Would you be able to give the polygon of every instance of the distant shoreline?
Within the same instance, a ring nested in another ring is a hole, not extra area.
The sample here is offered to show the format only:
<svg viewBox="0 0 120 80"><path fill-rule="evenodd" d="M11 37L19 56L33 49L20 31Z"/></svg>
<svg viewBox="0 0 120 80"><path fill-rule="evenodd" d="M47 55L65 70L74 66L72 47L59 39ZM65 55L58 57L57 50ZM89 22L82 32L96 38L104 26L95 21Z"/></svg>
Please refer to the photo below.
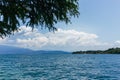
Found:
<svg viewBox="0 0 120 80"><path fill-rule="evenodd" d="M71 53L73 54L120 54L120 48L110 48L106 50L93 50L81 51L77 51Z"/></svg>

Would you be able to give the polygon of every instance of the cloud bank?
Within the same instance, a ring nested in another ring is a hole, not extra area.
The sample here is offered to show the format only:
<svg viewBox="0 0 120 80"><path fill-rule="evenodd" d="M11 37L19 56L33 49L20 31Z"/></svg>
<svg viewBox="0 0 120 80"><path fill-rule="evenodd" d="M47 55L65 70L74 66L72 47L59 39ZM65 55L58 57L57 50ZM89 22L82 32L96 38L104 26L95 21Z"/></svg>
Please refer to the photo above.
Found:
<svg viewBox="0 0 120 80"><path fill-rule="evenodd" d="M35 50L61 50L70 51L81 50L98 49L104 49L104 48L109 46L109 44L105 42L102 42L98 40L98 36L95 34L83 32L81 32L74 30L68 30L58 29L58 31L57 31L53 33L54 32L41 33L36 29L34 29L34 31L31 31L32 29L29 27L22 26L20 29L22 29L18 32L14 32L16 33L12 36L8 37L4 39L0 39L0 44L3 45L17 46L18 47L27 48ZM120 43L120 41L117 41L117 43Z"/></svg>

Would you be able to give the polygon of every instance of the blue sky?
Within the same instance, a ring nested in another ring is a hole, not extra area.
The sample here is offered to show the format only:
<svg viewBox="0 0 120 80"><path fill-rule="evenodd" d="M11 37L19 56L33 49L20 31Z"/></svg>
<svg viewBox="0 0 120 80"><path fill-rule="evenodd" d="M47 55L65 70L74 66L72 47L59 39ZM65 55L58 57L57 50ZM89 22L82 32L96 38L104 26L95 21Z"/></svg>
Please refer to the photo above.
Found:
<svg viewBox="0 0 120 80"><path fill-rule="evenodd" d="M79 0L79 8L80 14L79 18L72 18L71 20L72 24L65 25L67 24L63 23L59 23L55 25L58 29L58 33L57 31L55 34L51 32L45 32L43 31L45 30L41 31L45 33L42 33L36 29L32 33L30 28L26 28L25 26L22 26L23 31L20 32L15 34L14 36L10 36L9 38L1 39L0 40L0 44L3 45L17 46L18 47L29 48L35 50L59 50L70 51L81 50L100 49L106 49L112 47L119 47L120 45L120 5L120 0ZM32 44L29 44L30 43Z"/></svg>
<svg viewBox="0 0 120 80"><path fill-rule="evenodd" d="M119 35L120 35L120 8L120 0L80 0L79 3L80 8L79 8L80 13L81 13L79 18L77 19L72 19L72 25L67 25L73 29L79 30L80 31L84 31L94 33L100 36L102 40L108 41L112 42L111 41L118 39L120 39Z"/></svg>

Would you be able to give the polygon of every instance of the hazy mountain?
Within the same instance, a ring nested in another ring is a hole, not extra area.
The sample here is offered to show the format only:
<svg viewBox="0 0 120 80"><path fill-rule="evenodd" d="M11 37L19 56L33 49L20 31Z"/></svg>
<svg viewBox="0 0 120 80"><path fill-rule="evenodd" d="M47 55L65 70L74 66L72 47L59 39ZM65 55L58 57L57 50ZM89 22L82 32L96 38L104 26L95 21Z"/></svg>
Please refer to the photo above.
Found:
<svg viewBox="0 0 120 80"><path fill-rule="evenodd" d="M0 45L0 54L14 54L27 53L33 52L33 51L28 49L15 47L11 46Z"/></svg>
<svg viewBox="0 0 120 80"><path fill-rule="evenodd" d="M35 51L35 53L46 53L47 54L48 53L53 54L57 54L62 53L60 54L64 53L62 54L66 53L70 53L71 52L61 51L51 51L39 50L40 51Z"/></svg>
<svg viewBox="0 0 120 80"><path fill-rule="evenodd" d="M45 53L43 54L50 53L56 54L61 53L68 53L70 52L60 51L49 51L41 50L35 51L28 49L16 47L10 46L0 45L0 54L17 54L28 53L26 54L33 53Z"/></svg>

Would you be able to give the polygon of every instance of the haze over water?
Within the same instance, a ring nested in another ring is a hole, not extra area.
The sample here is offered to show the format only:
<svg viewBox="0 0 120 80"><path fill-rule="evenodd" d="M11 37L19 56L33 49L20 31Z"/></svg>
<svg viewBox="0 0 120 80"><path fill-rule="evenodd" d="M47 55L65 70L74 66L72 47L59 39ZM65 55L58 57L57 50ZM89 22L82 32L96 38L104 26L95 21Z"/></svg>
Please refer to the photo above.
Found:
<svg viewBox="0 0 120 80"><path fill-rule="evenodd" d="M0 54L0 80L120 80L120 55L114 54L81 54L77 55L69 54L36 54L32 53L34 54Z"/></svg>

